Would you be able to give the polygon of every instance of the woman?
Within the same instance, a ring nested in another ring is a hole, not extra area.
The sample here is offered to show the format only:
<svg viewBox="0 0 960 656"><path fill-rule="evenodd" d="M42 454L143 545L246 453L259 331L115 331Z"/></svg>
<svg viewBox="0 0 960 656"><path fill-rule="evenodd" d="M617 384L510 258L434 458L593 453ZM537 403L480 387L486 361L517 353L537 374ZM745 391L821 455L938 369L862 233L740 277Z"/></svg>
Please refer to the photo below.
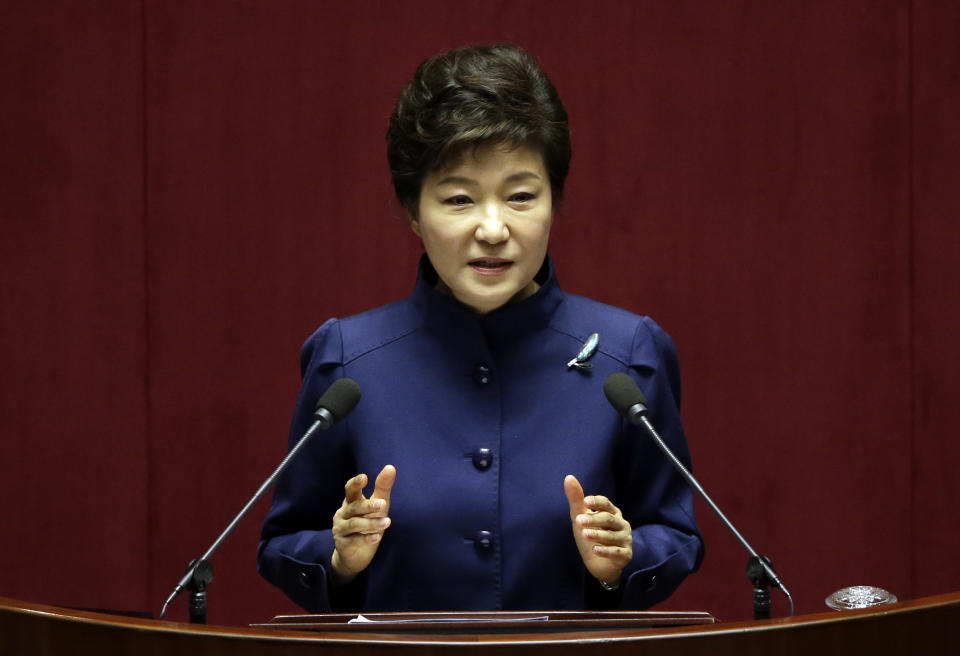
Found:
<svg viewBox="0 0 960 656"><path fill-rule="evenodd" d="M560 291L547 249L554 208L562 194L571 154L566 112L552 84L527 53L514 45L464 48L426 60L400 94L388 130L388 157L397 195L425 249L413 296L357 316L327 322L306 342L301 355L303 382L291 429L291 445L308 427L316 399L334 380L348 375L359 383L364 398L349 418L312 442L278 482L272 507L264 525L258 559L260 572L306 610L444 610L646 608L666 598L702 558L702 542L694 520L691 492L653 445L622 420L603 398L602 383L614 371L628 371L645 392L655 425L682 460L690 462L679 418L679 379L674 344L652 320ZM595 332L598 346L576 357ZM377 475L368 497L368 475Z"/></svg>

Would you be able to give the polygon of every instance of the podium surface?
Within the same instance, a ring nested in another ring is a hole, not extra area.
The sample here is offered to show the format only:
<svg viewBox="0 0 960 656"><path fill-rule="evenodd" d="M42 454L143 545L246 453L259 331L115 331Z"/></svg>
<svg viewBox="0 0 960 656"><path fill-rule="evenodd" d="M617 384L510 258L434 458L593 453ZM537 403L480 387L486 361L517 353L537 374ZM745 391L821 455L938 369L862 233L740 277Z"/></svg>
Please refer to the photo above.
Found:
<svg viewBox="0 0 960 656"><path fill-rule="evenodd" d="M189 653L193 655L326 654L364 655L388 653L397 655L493 653L498 654L640 654L702 655L711 654L812 654L883 653L960 654L960 591L947 594L862 610L823 613L758 621L647 628L635 626L623 628L549 625L538 624L536 631L471 628L468 632L447 632L440 628L404 632L378 622L375 629L329 630L307 630L273 626L235 627L199 626L176 622L123 617L67 609L0 598L0 652L7 656L26 654L158 654Z"/></svg>

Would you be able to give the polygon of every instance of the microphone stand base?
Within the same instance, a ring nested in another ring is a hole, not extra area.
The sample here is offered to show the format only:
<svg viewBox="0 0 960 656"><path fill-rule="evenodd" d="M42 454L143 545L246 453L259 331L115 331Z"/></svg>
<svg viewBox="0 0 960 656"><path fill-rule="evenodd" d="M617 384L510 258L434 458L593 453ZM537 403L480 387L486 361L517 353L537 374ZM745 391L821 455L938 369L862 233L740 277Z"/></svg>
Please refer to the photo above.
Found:
<svg viewBox="0 0 960 656"><path fill-rule="evenodd" d="M206 589L213 577L213 568L209 561L201 559L196 559L190 562L187 569L191 573L190 578L185 587L190 591L189 600L189 618L191 624L206 624L207 606L207 596Z"/></svg>
<svg viewBox="0 0 960 656"><path fill-rule="evenodd" d="M769 558L762 556L749 557L746 570L748 578L754 586L753 597L754 619L769 619L771 615L771 595L769 589L771 581L760 559L762 558L772 569L772 564Z"/></svg>

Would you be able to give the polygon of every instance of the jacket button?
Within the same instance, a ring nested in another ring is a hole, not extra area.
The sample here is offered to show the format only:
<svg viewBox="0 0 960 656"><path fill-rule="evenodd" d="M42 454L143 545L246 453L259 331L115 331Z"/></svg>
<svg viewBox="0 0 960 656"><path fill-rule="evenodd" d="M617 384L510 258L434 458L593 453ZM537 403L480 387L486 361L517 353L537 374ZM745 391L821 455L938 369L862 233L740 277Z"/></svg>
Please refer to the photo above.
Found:
<svg viewBox="0 0 960 656"><path fill-rule="evenodd" d="M491 450L487 448L479 448L473 452L472 457L473 464L478 470L482 471L486 470L492 465L493 455Z"/></svg>
<svg viewBox="0 0 960 656"><path fill-rule="evenodd" d="M313 576L309 573L305 571L301 571L298 578L300 585L305 588L309 589L313 589Z"/></svg>
<svg viewBox="0 0 960 656"><path fill-rule="evenodd" d="M484 552L490 550L493 545L493 535L490 531L483 530L476 532L475 541L477 549Z"/></svg>
<svg viewBox="0 0 960 656"><path fill-rule="evenodd" d="M480 385L486 385L490 383L492 378L492 372L490 367L484 363L480 363L475 367L474 374L474 380Z"/></svg>

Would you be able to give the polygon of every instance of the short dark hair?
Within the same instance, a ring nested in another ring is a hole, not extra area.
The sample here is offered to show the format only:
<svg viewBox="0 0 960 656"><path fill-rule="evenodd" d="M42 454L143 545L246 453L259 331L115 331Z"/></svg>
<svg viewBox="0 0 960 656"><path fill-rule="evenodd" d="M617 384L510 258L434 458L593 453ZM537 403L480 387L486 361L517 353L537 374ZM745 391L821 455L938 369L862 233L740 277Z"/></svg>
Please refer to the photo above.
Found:
<svg viewBox="0 0 960 656"><path fill-rule="evenodd" d="M397 198L411 216L416 216L422 184L427 174L447 165L468 148L497 143L538 148L542 152L555 203L561 199L571 157L571 148L567 113L554 86L529 53L513 44L497 44L456 49L424 60L417 69L413 78L401 90L391 116L387 133L389 165Z"/></svg>

